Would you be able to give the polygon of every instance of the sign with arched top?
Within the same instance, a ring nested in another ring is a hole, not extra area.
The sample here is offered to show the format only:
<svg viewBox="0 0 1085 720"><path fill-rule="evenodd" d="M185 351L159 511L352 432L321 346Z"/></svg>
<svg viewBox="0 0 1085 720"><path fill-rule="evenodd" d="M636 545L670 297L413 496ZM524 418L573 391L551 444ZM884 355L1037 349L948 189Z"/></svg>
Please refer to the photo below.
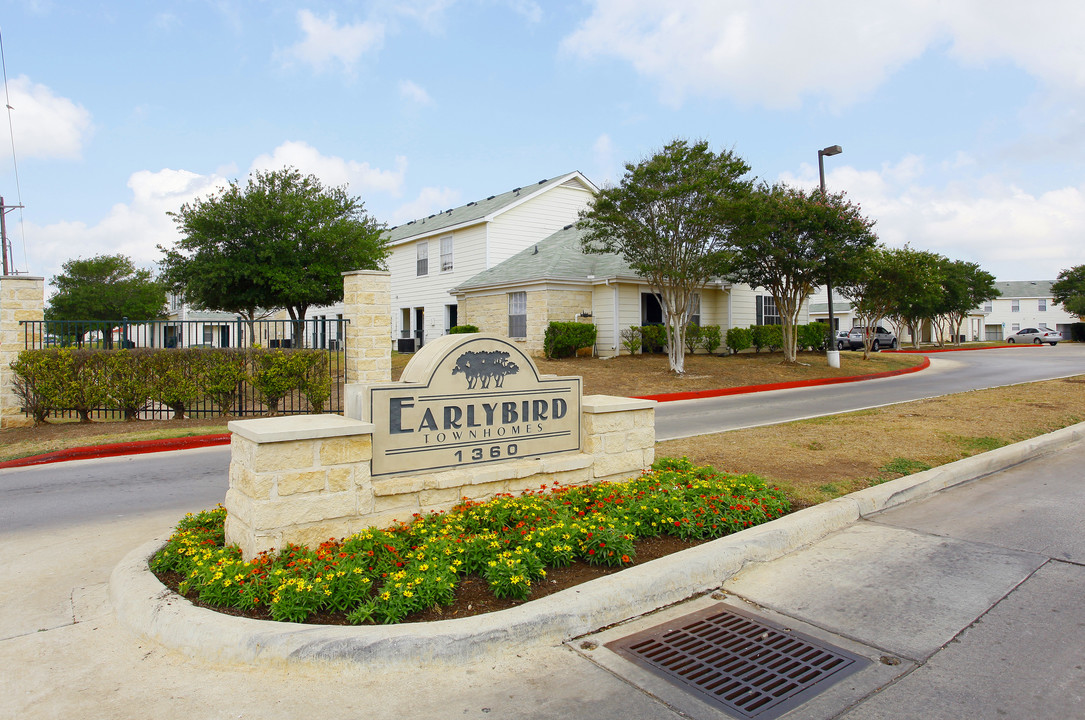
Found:
<svg viewBox="0 0 1085 720"><path fill-rule="evenodd" d="M374 423L372 472L373 476L454 468L580 450L582 378L540 375L534 361L509 339L487 334L446 335L425 345L409 362L398 382L364 386L362 419Z"/></svg>

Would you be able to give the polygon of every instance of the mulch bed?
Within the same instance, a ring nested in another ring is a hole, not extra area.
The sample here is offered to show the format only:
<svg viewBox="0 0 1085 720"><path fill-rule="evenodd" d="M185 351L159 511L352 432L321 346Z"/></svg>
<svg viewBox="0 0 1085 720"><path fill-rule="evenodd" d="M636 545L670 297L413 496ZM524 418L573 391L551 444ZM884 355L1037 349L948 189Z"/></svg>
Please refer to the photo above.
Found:
<svg viewBox="0 0 1085 720"><path fill-rule="evenodd" d="M409 615L403 622L414 623L467 617L511 608L603 576L620 572L625 568L590 565L582 560L563 568L548 568L546 579L532 586L532 596L525 601L496 598L490 591L488 583L478 575L469 575L463 578L458 585L452 605L436 607ZM638 540L635 544L636 552L634 566L702 544L704 540L689 541L668 536ZM195 605L228 615L270 621L270 612L265 608L250 610L215 607L200 601L197 592L191 591L183 596ZM312 614L305 624L349 625L344 612L320 612ZM154 573L162 583L176 593L179 583L183 578L178 572Z"/></svg>

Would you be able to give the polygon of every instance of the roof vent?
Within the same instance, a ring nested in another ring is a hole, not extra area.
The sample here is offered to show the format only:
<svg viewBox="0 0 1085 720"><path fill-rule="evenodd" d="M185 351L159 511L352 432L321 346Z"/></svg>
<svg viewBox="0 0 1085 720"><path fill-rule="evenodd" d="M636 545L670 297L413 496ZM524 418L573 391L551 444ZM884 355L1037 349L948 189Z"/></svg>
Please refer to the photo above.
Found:
<svg viewBox="0 0 1085 720"><path fill-rule="evenodd" d="M467 207L473 206L476 205L476 202L474 201L467 203Z"/></svg>
<svg viewBox="0 0 1085 720"><path fill-rule="evenodd" d="M491 200L495 198L495 196L493 195L486 197L487 200Z"/></svg>
<svg viewBox="0 0 1085 720"><path fill-rule="evenodd" d="M519 187L513 189L514 194L518 195L521 188Z"/></svg>
<svg viewBox="0 0 1085 720"><path fill-rule="evenodd" d="M541 185L546 183L548 181L545 179L541 180L537 183Z"/></svg>
<svg viewBox="0 0 1085 720"><path fill-rule="evenodd" d="M564 225L563 230L568 230L572 228L573 226L573 224L569 224L565 226Z"/></svg>
<svg viewBox="0 0 1085 720"><path fill-rule="evenodd" d="M409 225L413 224L417 221L413 220L411 221L410 221L406 224Z"/></svg>
<svg viewBox="0 0 1085 720"><path fill-rule="evenodd" d="M534 248L532 255L536 255L539 253L537 245L535 245Z"/></svg>

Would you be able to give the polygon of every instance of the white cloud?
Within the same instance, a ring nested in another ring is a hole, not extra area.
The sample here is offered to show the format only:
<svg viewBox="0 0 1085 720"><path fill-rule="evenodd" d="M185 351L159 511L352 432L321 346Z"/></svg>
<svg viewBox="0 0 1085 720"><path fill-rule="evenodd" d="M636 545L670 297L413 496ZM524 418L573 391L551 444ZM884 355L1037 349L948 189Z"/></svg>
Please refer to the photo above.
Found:
<svg viewBox="0 0 1085 720"><path fill-rule="evenodd" d="M426 90L412 81L408 80L402 80L399 84L399 92L402 97L416 104L424 106L432 104L432 99Z"/></svg>
<svg viewBox="0 0 1085 720"><path fill-rule="evenodd" d="M394 170L383 170L372 167L369 163L349 160L340 157L323 155L314 147L302 141L289 141L280 145L269 154L260 155L252 163L251 170L277 170L287 166L292 166L307 174L315 174L323 183L331 185L349 185L350 194L361 195L364 199L367 193L387 193L396 197L401 194L407 167L406 157L397 156Z"/></svg>
<svg viewBox="0 0 1085 720"><path fill-rule="evenodd" d="M950 258L976 262L1001 280L1033 280L1054 279L1060 269L1085 263L1085 250L1080 241L1080 228L1085 226L1085 185L1063 187L1036 195L992 177L940 186L922 183L923 158L907 156L897 163L884 165L880 170L859 170L849 166L838 166L827 172L826 184L831 189L846 188L849 199L860 204L864 213L878 222L874 228L883 243L896 247L908 244L915 248L937 252ZM799 176L784 174L778 179L793 185L816 187L817 167L805 166Z"/></svg>
<svg viewBox="0 0 1085 720"><path fill-rule="evenodd" d="M319 18L309 10L300 10L297 16L299 26L305 35L304 39L290 48L286 54L310 65L319 72L338 61L345 70L351 70L364 53L378 51L383 43L385 28L380 22L361 22L353 24L337 25L335 12L330 12L326 19Z"/></svg>
<svg viewBox="0 0 1085 720"><path fill-rule="evenodd" d="M8 90L12 109L10 114L12 130L14 135L16 151L19 157L58 158L80 158L83 146L92 132L91 114L82 106L66 98L58 96L47 86L33 82L24 75L9 82Z"/></svg>
<svg viewBox="0 0 1085 720"><path fill-rule="evenodd" d="M657 82L664 101L677 105L688 95L725 96L774 108L797 107L807 95L823 96L838 104L850 103L875 89L895 69L949 40L953 57L973 64L1005 59L1050 82L1085 88L1085 45L1077 38L1085 21L1085 6L1076 0L1050 0L1033 5L1023 14L1020 5L1000 0L960 0L949 4L933 0L915 0L905 3L871 3L866 0L733 0L724 4L696 0L594 0L592 14L562 43L565 50L582 58L615 57L629 62L639 73Z"/></svg>
<svg viewBox="0 0 1085 720"><path fill-rule="evenodd" d="M515 12L521 15L527 20L532 23L537 23L542 20L543 12L538 3L533 0L508 0L509 7Z"/></svg>
<svg viewBox="0 0 1085 720"><path fill-rule="evenodd" d="M431 214L458 206L460 202L460 192L449 188L424 187L420 192L417 198L396 208L391 214L390 224L395 225L427 216Z"/></svg>

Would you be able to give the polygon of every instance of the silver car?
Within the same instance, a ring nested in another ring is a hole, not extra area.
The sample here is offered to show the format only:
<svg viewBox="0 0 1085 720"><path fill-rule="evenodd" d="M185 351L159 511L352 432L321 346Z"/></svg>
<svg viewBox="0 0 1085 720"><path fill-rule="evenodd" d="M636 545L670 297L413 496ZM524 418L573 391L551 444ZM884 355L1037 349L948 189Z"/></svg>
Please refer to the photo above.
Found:
<svg viewBox="0 0 1085 720"><path fill-rule="evenodd" d="M895 334L880 326L871 329L872 340L871 345L872 351L876 352L882 349L897 349L897 339ZM853 327L848 337L850 349L857 350L863 347L864 335L866 328L862 327Z"/></svg>
<svg viewBox="0 0 1085 720"><path fill-rule="evenodd" d="M1007 342L1012 344L1023 343L1041 344L1046 343L1054 346L1063 339L1061 332L1051 330L1044 328L1025 328L1007 338Z"/></svg>

